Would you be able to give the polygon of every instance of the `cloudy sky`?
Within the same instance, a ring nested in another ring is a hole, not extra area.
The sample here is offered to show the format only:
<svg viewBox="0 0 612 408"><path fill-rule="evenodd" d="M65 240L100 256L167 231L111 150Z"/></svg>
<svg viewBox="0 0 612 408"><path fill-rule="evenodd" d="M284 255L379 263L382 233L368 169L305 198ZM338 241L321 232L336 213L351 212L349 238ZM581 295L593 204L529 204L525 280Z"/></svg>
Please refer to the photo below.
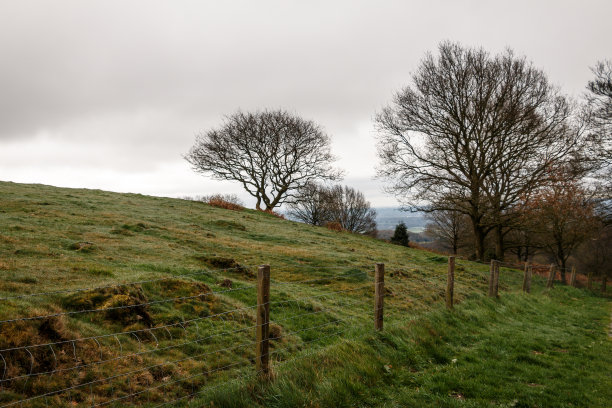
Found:
<svg viewBox="0 0 612 408"><path fill-rule="evenodd" d="M218 125L223 115L240 109L283 108L320 123L333 138L333 152L339 157L338 166L346 171L345 183L361 189L375 206L395 205L395 200L381 193L381 181L373 180L376 157L372 118L410 78L424 54L446 39L470 46L481 46L495 54L509 46L532 61L568 94L579 97L591 75L589 68L598 60L612 57L611 1L331 1L83 1L53 1L3 0L0 4L0 180L170 196L233 192L249 198L236 184L214 181L193 173L181 156L193 145L195 134Z"/></svg>

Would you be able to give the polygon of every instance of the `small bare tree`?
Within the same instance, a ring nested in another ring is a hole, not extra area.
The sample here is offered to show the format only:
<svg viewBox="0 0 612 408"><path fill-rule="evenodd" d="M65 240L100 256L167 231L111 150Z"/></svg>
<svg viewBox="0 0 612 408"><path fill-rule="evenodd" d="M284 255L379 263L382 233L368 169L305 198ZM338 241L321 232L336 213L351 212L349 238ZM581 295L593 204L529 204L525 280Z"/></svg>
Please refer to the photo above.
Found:
<svg viewBox="0 0 612 408"><path fill-rule="evenodd" d="M458 254L458 250L465 245L467 239L471 238L469 217L458 211L443 210L431 212L425 216L430 221L426 226L425 232L436 240L446 249L450 250L454 255Z"/></svg>
<svg viewBox="0 0 612 408"><path fill-rule="evenodd" d="M602 292L605 292L608 278L612 276L612 226L606 224L600 219L590 238L583 245L578 254L577 258L579 263L583 268L590 275L594 274L600 276L602 280Z"/></svg>
<svg viewBox="0 0 612 408"><path fill-rule="evenodd" d="M338 185L330 187L310 183L299 189L295 199L289 204L289 215L293 218L303 222L315 225L324 225L331 222L338 223L344 230L356 233L367 234L374 234L376 230L376 212L361 192L351 187Z"/></svg>
<svg viewBox="0 0 612 408"><path fill-rule="evenodd" d="M331 188L327 194L329 195L328 200L331 220L339 222L344 230L357 233L368 234L376 234L376 212L365 198L363 193L351 187L347 186L342 187L338 185Z"/></svg>
<svg viewBox="0 0 612 408"><path fill-rule="evenodd" d="M532 198L525 206L525 216L531 219L531 223L538 236L539 244L543 250L552 256L561 270L562 282L566 281L565 274L568 260L584 242L588 240L596 229L598 221L590 194L581 182L562 172L558 172L548 186L544 187L534 194Z"/></svg>
<svg viewBox="0 0 612 408"><path fill-rule="evenodd" d="M315 183L309 183L299 189L292 201L288 203L288 214L291 218L308 224L321 226L330 220L330 210L329 210L327 189L323 186Z"/></svg>
<svg viewBox="0 0 612 408"><path fill-rule="evenodd" d="M292 198L296 190L316 180L335 180L341 178L341 172L333 168L331 164L335 159L330 150L330 137L315 123L282 110L272 111L240 112L227 116L221 126L198 135L195 144L185 156L195 171L210 175L214 178L239 182L247 192L256 198L256 209L271 210Z"/></svg>

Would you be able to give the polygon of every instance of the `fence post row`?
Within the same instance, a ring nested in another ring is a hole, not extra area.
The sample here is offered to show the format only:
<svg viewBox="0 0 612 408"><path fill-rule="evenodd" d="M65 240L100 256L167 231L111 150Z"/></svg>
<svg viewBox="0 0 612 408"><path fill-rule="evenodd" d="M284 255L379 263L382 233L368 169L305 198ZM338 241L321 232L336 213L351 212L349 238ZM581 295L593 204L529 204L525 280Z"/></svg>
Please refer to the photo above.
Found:
<svg viewBox="0 0 612 408"><path fill-rule="evenodd" d="M374 321L374 325L376 330L383 330L383 310L384 290L385 292L384 283L384 263L377 263L375 267L375 300Z"/></svg>
<svg viewBox="0 0 612 408"><path fill-rule="evenodd" d="M453 309L454 287L454 283L455 261L455 256L449 256L448 261L448 274L447 278L446 299L446 309Z"/></svg>
<svg viewBox="0 0 612 408"><path fill-rule="evenodd" d="M555 275L555 266L556 265L552 264L550 266L549 274L546 286L546 288L553 288L553 284Z"/></svg>
<svg viewBox="0 0 612 408"><path fill-rule="evenodd" d="M532 267L529 262L525 262L524 277L522 290L526 293L530 293L531 285L532 271Z"/></svg>
<svg viewBox="0 0 612 408"><path fill-rule="evenodd" d="M269 350L269 332L270 310L270 265L262 265L258 268L257 283L257 304L256 327L256 371L264 377L270 377L270 368L269 361L270 357Z"/></svg>

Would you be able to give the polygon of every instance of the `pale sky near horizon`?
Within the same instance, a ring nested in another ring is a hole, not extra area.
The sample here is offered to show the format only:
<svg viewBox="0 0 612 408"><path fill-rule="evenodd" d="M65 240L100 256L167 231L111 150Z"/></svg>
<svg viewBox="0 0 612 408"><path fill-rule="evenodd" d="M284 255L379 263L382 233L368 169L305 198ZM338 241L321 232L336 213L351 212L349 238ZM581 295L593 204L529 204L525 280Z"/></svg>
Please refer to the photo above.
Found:
<svg viewBox="0 0 612 408"><path fill-rule="evenodd" d="M579 98L592 74L589 69L597 60L612 59L611 1L277 1L55 1L3 0L0 6L0 180L169 196L234 193L251 203L239 184L215 181L194 173L181 156L191 148L196 133L219 125L223 115L242 110L283 108L320 123L331 136L338 166L346 171L344 183L362 190L374 206L395 206L396 199L382 193L382 181L373 179L377 162L372 118L409 80L426 51L435 52L440 41L449 40L468 46L481 46L494 54L509 46L518 55L524 55L548 74L550 80L571 96Z"/></svg>

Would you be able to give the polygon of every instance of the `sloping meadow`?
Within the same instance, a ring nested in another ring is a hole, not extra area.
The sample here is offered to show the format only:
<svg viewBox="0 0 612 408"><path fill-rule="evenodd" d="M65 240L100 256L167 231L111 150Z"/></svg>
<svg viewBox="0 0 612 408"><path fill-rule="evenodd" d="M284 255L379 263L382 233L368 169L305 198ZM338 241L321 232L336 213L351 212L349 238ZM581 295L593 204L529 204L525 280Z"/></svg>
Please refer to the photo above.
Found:
<svg viewBox="0 0 612 408"><path fill-rule="evenodd" d="M444 303L447 257L394 245L371 238L283 220L269 214L248 210L216 208L203 203L176 199L0 182L0 306L1 404L8 407L23 399L25 406L110 406L137 405L152 406L176 400L179 405L205 394L222 406L234 388L250 384L249 391L241 388L234 401L249 399L243 404L273 403L261 393L254 369L258 264L271 265L270 318L270 357L279 376L273 382L282 387L282 368L308 360L307 356L355 342L362 353L371 353L378 345L363 346L363 341L387 342L373 334L373 275L375 263L385 263L385 323L394 334L416 317L431 313ZM459 260L455 272L455 302L478 301L488 288L488 266ZM523 277L520 272L502 267L499 292L518 291ZM377 382L379 367L361 377ZM306 368L305 375L318 376L313 370L326 359ZM534 292L543 291L540 278L534 277ZM380 357L363 355L364 361L378 361ZM293 390L297 399L310 395ZM327 406L322 400L314 406Z"/></svg>

